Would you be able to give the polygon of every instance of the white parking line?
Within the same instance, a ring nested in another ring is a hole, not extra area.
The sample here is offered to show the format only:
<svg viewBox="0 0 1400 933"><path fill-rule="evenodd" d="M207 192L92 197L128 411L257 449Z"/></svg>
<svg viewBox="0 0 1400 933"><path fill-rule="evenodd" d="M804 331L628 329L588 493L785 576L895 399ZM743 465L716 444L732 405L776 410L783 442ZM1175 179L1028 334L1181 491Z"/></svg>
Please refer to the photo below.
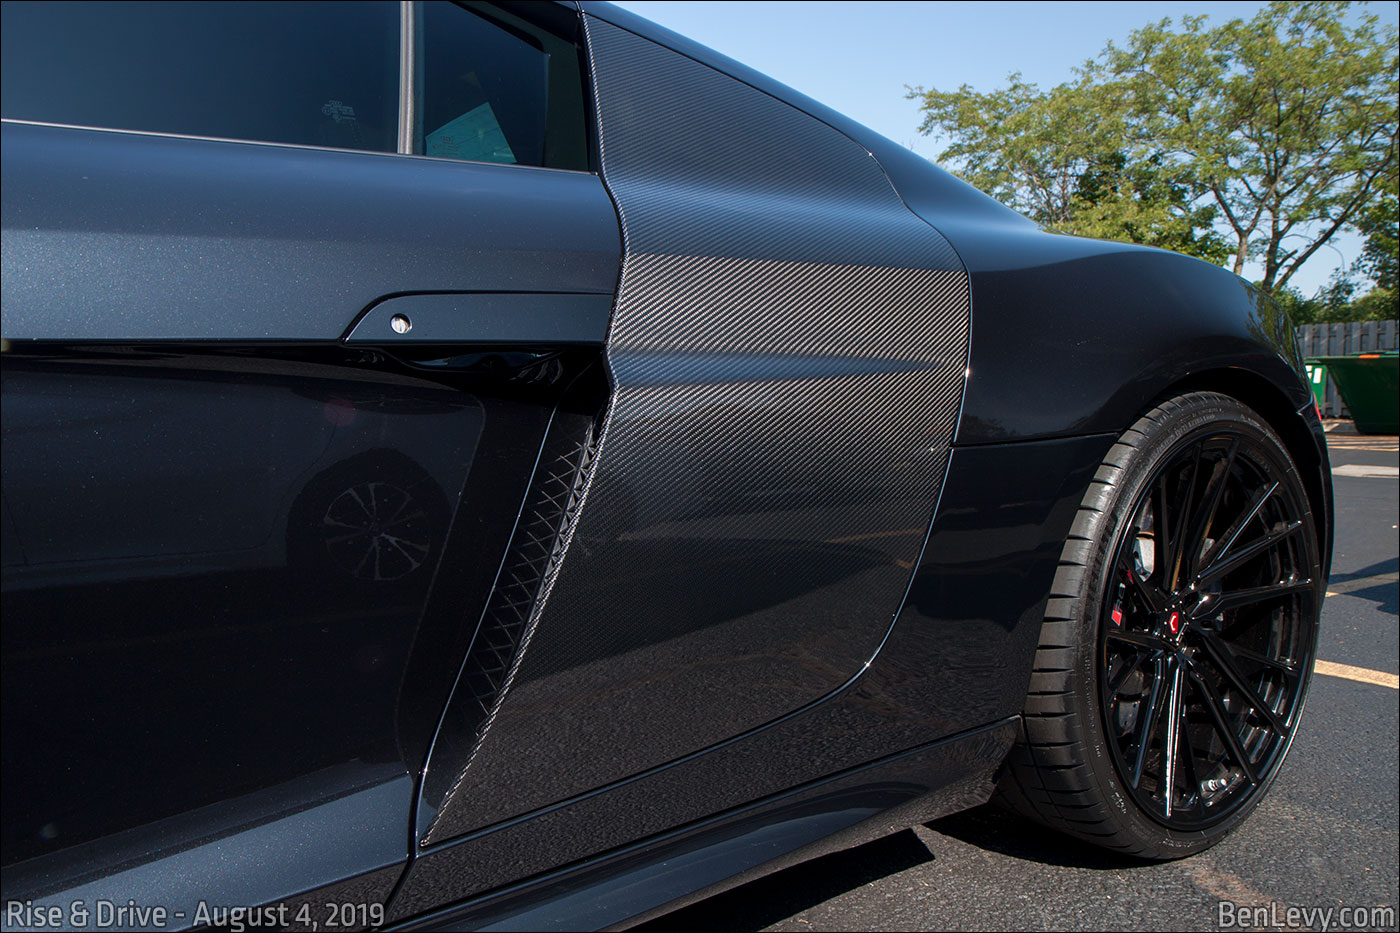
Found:
<svg viewBox="0 0 1400 933"><path fill-rule="evenodd" d="M1329 582L1325 595L1329 597L1338 596L1384 584L1400 582L1400 573L1380 573L1353 579L1333 582Z"/></svg>
<svg viewBox="0 0 1400 933"><path fill-rule="evenodd" d="M1400 477L1400 467L1388 465L1343 464L1332 468L1332 474L1352 477L1371 478L1395 478Z"/></svg>
<svg viewBox="0 0 1400 933"><path fill-rule="evenodd" d="M1316 660L1314 668L1316 673L1400 690L1400 675L1321 660Z"/></svg>

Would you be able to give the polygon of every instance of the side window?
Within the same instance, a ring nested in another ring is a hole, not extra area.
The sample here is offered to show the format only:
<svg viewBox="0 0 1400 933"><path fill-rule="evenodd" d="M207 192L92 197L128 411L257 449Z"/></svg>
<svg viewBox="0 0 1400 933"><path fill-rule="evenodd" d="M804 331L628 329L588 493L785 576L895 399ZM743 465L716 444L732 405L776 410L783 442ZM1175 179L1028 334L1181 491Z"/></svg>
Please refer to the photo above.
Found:
<svg viewBox="0 0 1400 933"><path fill-rule="evenodd" d="M3 73L0 83L0 117L46 123L384 152L399 151L451 159L589 170L590 153L581 44L576 14L551 4L536 4L530 22L494 3L309 0L207 0L203 2L16 2L3 4ZM413 23L413 41L401 48L400 31L403 23ZM413 121L400 133L400 117Z"/></svg>
<svg viewBox="0 0 1400 933"><path fill-rule="evenodd" d="M589 168L582 65L578 46L489 3L456 3L434 0L422 4L420 101L413 151L435 157L585 170Z"/></svg>
<svg viewBox="0 0 1400 933"><path fill-rule="evenodd" d="M396 150L399 89L399 4L395 2L255 2L5 3L0 40L3 46L3 79L0 83L0 114L8 118L75 125L390 152Z"/></svg>

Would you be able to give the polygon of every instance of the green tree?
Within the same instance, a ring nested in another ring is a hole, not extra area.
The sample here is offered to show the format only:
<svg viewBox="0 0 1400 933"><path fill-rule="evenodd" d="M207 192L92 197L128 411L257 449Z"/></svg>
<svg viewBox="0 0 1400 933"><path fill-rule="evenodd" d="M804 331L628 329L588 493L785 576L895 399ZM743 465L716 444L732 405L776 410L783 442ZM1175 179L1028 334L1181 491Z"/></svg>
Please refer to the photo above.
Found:
<svg viewBox="0 0 1400 933"><path fill-rule="evenodd" d="M1363 321L1395 320L1400 312L1400 293L1393 289L1373 288L1359 298L1355 298L1356 284L1344 275L1334 274L1332 280L1311 297L1306 297L1292 286L1284 286L1273 292L1273 298L1295 325L1319 323L1343 323Z"/></svg>
<svg viewBox="0 0 1400 933"><path fill-rule="evenodd" d="M1103 153L1112 151L1120 136L1109 108L1083 98L1094 89L1066 84L1046 93L1022 80L1019 73L1010 74L1007 87L987 93L978 92L966 84L951 92L909 88L908 97L922 97L924 116L920 131L926 135L941 127L952 139L942 155L960 165L962 178L1036 220L1053 226L1067 224L1073 216L1074 192L1080 178ZM1076 113L1084 113L1089 127L1076 126Z"/></svg>
<svg viewBox="0 0 1400 933"><path fill-rule="evenodd" d="M1378 287L1371 290L1350 305L1341 321L1400 320L1400 292L1393 288L1382 288Z"/></svg>
<svg viewBox="0 0 1400 933"><path fill-rule="evenodd" d="M1400 202L1392 187L1391 191L1382 195L1365 208L1355 223L1356 227L1366 238L1361 258L1356 262L1356 270L1371 278L1378 288L1393 292L1397 290L1400 276Z"/></svg>
<svg viewBox="0 0 1400 933"><path fill-rule="evenodd" d="M1078 235L1124 240L1178 250L1220 263L1228 253L1228 245L1212 230L1215 207L1195 202L1195 189L1179 164L1152 157L1133 159L1126 151L1131 130L1122 86L1103 82L1092 63L1081 70L1077 80L1045 92L1013 73L1005 88L982 94L965 84L951 93L912 87L908 95L922 100L924 134L943 130L952 140L941 155L957 164L961 177L1049 228Z"/></svg>
<svg viewBox="0 0 1400 933"><path fill-rule="evenodd" d="M1076 189L1072 225L1076 234L1112 240L1123 240L1155 246L1199 257L1218 264L1224 262L1230 254L1229 244L1213 229L1216 211L1213 205L1195 203L1191 185L1157 154L1132 163L1123 152L1115 152L1098 161L1079 177Z"/></svg>
<svg viewBox="0 0 1400 933"><path fill-rule="evenodd" d="M1270 292L1281 286L1342 228L1355 223L1394 171L1397 154L1397 65L1395 29L1380 31L1373 15L1348 26L1345 2L1272 3L1249 21L1235 20L1210 30L1202 17L1185 17L1179 32L1166 20L1133 32L1125 49L1110 45L1104 56L1105 72L1126 85L1142 143L1181 162L1203 183L1235 240L1234 270L1241 273L1248 259L1255 258L1265 267L1261 287Z"/></svg>
<svg viewBox="0 0 1400 933"><path fill-rule="evenodd" d="M1346 2L1274 3L1248 21L1234 20L1210 29L1204 17L1186 17L1176 29L1168 19L1136 30L1122 49L1110 43L1100 57L1079 69L1074 80L1044 93L1013 75L1007 89L987 93L911 88L924 113L921 132L948 137L950 144L943 154L966 179L1048 225L1073 233L1121 238L1179 249L1218 261L1229 256L1238 274L1251 259L1263 264L1262 288L1275 293L1342 228L1359 226L1395 174L1397 155L1397 31L1380 27L1374 16L1350 16Z"/></svg>
<svg viewBox="0 0 1400 933"><path fill-rule="evenodd" d="M1337 320L1400 320L1400 200L1396 175L1391 176L1382 194L1367 205L1353 226L1366 238L1362 254L1353 266L1351 271L1369 277L1376 286L1354 301L1348 310L1349 316Z"/></svg>

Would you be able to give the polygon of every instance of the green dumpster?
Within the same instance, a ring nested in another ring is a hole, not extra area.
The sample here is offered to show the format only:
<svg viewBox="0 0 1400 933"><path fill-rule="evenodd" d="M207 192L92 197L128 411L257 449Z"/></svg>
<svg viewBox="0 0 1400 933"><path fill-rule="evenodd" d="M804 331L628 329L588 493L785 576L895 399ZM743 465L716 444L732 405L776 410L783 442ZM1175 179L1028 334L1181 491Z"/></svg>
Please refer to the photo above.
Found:
<svg viewBox="0 0 1400 933"><path fill-rule="evenodd" d="M1316 401L1319 411L1325 410L1326 402L1327 374L1327 366L1311 358L1306 361L1305 368L1307 377Z"/></svg>
<svg viewBox="0 0 1400 933"><path fill-rule="evenodd" d="M1327 356L1314 358L1308 362L1325 365L1354 420L1358 432L1366 434L1400 434L1400 351L1382 351L1349 356Z"/></svg>

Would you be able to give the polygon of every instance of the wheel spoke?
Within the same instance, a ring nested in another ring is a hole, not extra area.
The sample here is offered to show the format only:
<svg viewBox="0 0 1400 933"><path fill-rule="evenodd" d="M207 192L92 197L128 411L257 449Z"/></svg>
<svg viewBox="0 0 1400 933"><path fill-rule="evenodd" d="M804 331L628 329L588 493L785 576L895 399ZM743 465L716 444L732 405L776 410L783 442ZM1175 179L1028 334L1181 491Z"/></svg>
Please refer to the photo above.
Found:
<svg viewBox="0 0 1400 933"><path fill-rule="evenodd" d="M1282 582L1228 592L1208 597L1202 601L1192 613L1192 619L1213 617L1229 611L1272 599L1313 589L1312 580L1303 580L1292 582Z"/></svg>
<svg viewBox="0 0 1400 933"><path fill-rule="evenodd" d="M385 535L385 539L388 545L394 548L409 561L414 569L419 566L430 548L420 543ZM418 553L410 552L410 548Z"/></svg>
<svg viewBox="0 0 1400 933"><path fill-rule="evenodd" d="M1202 495L1200 504L1192 518L1188 533L1184 536L1183 550L1189 548L1184 558L1185 566L1181 575L1181 579L1190 579L1198 570L1198 565L1203 557L1202 546L1208 538L1239 448L1239 438L1233 438L1225 457L1214 464Z"/></svg>
<svg viewBox="0 0 1400 933"><path fill-rule="evenodd" d="M1166 706L1166 733L1164 743L1164 775L1163 779L1164 817L1171 819L1173 804L1172 798L1175 780L1182 711L1181 695L1182 675L1180 664L1173 660L1168 660L1168 666L1171 671L1171 684Z"/></svg>
<svg viewBox="0 0 1400 933"><path fill-rule="evenodd" d="M1178 582L1182 579L1181 566L1186 547L1189 528L1180 526L1176 533L1175 540L1171 542L1169 570L1164 579L1163 588L1169 592L1178 588ZM1201 445L1197 444L1192 452L1190 475L1185 494L1180 500L1182 514L1189 514L1192 501L1194 500L1200 471L1200 461Z"/></svg>
<svg viewBox="0 0 1400 933"><path fill-rule="evenodd" d="M1144 581L1140 581L1136 583L1131 582L1127 584L1130 594L1136 596L1141 602L1143 607L1149 615L1155 615L1163 611L1166 606L1166 600L1162 593L1152 584Z"/></svg>
<svg viewBox="0 0 1400 933"><path fill-rule="evenodd" d="M371 558L376 558L376 568L377 566L377 560L376 556L379 542L371 537L370 543L363 556L352 571L354 575L359 576Z"/></svg>
<svg viewBox="0 0 1400 933"><path fill-rule="evenodd" d="M1173 647L1169 641L1156 635L1148 633L1124 630L1108 630L1105 634L1107 639L1127 643L1139 648L1157 651L1166 651Z"/></svg>
<svg viewBox="0 0 1400 933"><path fill-rule="evenodd" d="M1247 755L1234 728L1230 725L1228 713L1218 693L1208 680L1192 668L1190 676L1203 700L1203 704L1208 712L1217 732L1225 743L1230 755L1242 769L1251 784L1259 784L1259 778L1252 762Z"/></svg>
<svg viewBox="0 0 1400 933"><path fill-rule="evenodd" d="M413 504L413 498L400 491L400 500L398 506L382 523L386 526L390 526L400 521L400 517L406 509ZM416 513L401 520L410 520L420 513Z"/></svg>
<svg viewBox="0 0 1400 933"><path fill-rule="evenodd" d="M384 579L382 568L383 551L377 538L374 543L373 552L373 580L380 581Z"/></svg>
<svg viewBox="0 0 1400 933"><path fill-rule="evenodd" d="M1223 534L1201 561L1202 567L1209 567L1228 552L1243 531L1253 520L1279 486L1279 482L1273 482L1268 486L1256 491L1249 504Z"/></svg>
<svg viewBox="0 0 1400 933"><path fill-rule="evenodd" d="M1244 658L1257 663L1268 666L1292 678L1297 678L1301 676L1301 670L1297 662L1289 661L1282 661L1245 647L1234 644L1222 639L1228 646L1228 650L1237 658Z"/></svg>
<svg viewBox="0 0 1400 933"><path fill-rule="evenodd" d="M1135 790L1140 784L1152 735L1155 730L1156 722L1162 711L1162 685L1164 662L1161 658L1155 661L1153 681L1147 706L1139 708L1139 718L1142 724L1137 734L1137 749L1130 783Z"/></svg>
<svg viewBox="0 0 1400 933"><path fill-rule="evenodd" d="M1137 652L1132 659L1108 685L1108 696L1110 700L1117 696L1133 673L1137 672L1148 656Z"/></svg>
<svg viewBox="0 0 1400 933"><path fill-rule="evenodd" d="M1184 784L1192 790L1190 799L1194 801L1193 810L1199 815L1204 809L1200 778L1196 766L1193 748L1188 731L1184 742L1179 742L1182 754L1182 762L1184 774ZM1179 728L1185 730L1190 723L1186 708L1186 690L1189 685L1182 670L1181 695L1182 717Z"/></svg>
<svg viewBox="0 0 1400 933"><path fill-rule="evenodd" d="M1301 520L1294 520L1256 540L1231 556L1225 557L1210 565L1197 576L1197 584L1206 584L1219 579L1238 569L1299 531L1302 526Z"/></svg>
<svg viewBox="0 0 1400 933"><path fill-rule="evenodd" d="M1287 733L1287 725L1263 700L1239 670L1228 648L1212 632L1202 631L1202 643L1213 664L1225 677L1236 691L1243 695L1245 701L1267 720L1270 728L1281 737Z"/></svg>
<svg viewBox="0 0 1400 933"><path fill-rule="evenodd" d="M1154 562L1153 575L1160 581L1165 581L1171 558L1170 536L1171 532L1171 522L1167 505L1167 491L1168 475L1163 475L1156 483L1151 493L1154 526L1153 539Z"/></svg>
<svg viewBox="0 0 1400 933"><path fill-rule="evenodd" d="M387 529L396 528L422 521L425 517L424 513L420 510L416 510L406 515L397 516L380 524Z"/></svg>
<svg viewBox="0 0 1400 933"><path fill-rule="evenodd" d="M361 496L355 487L345 490L368 521L373 521L374 511L371 500L371 505L367 505L365 501Z"/></svg>

